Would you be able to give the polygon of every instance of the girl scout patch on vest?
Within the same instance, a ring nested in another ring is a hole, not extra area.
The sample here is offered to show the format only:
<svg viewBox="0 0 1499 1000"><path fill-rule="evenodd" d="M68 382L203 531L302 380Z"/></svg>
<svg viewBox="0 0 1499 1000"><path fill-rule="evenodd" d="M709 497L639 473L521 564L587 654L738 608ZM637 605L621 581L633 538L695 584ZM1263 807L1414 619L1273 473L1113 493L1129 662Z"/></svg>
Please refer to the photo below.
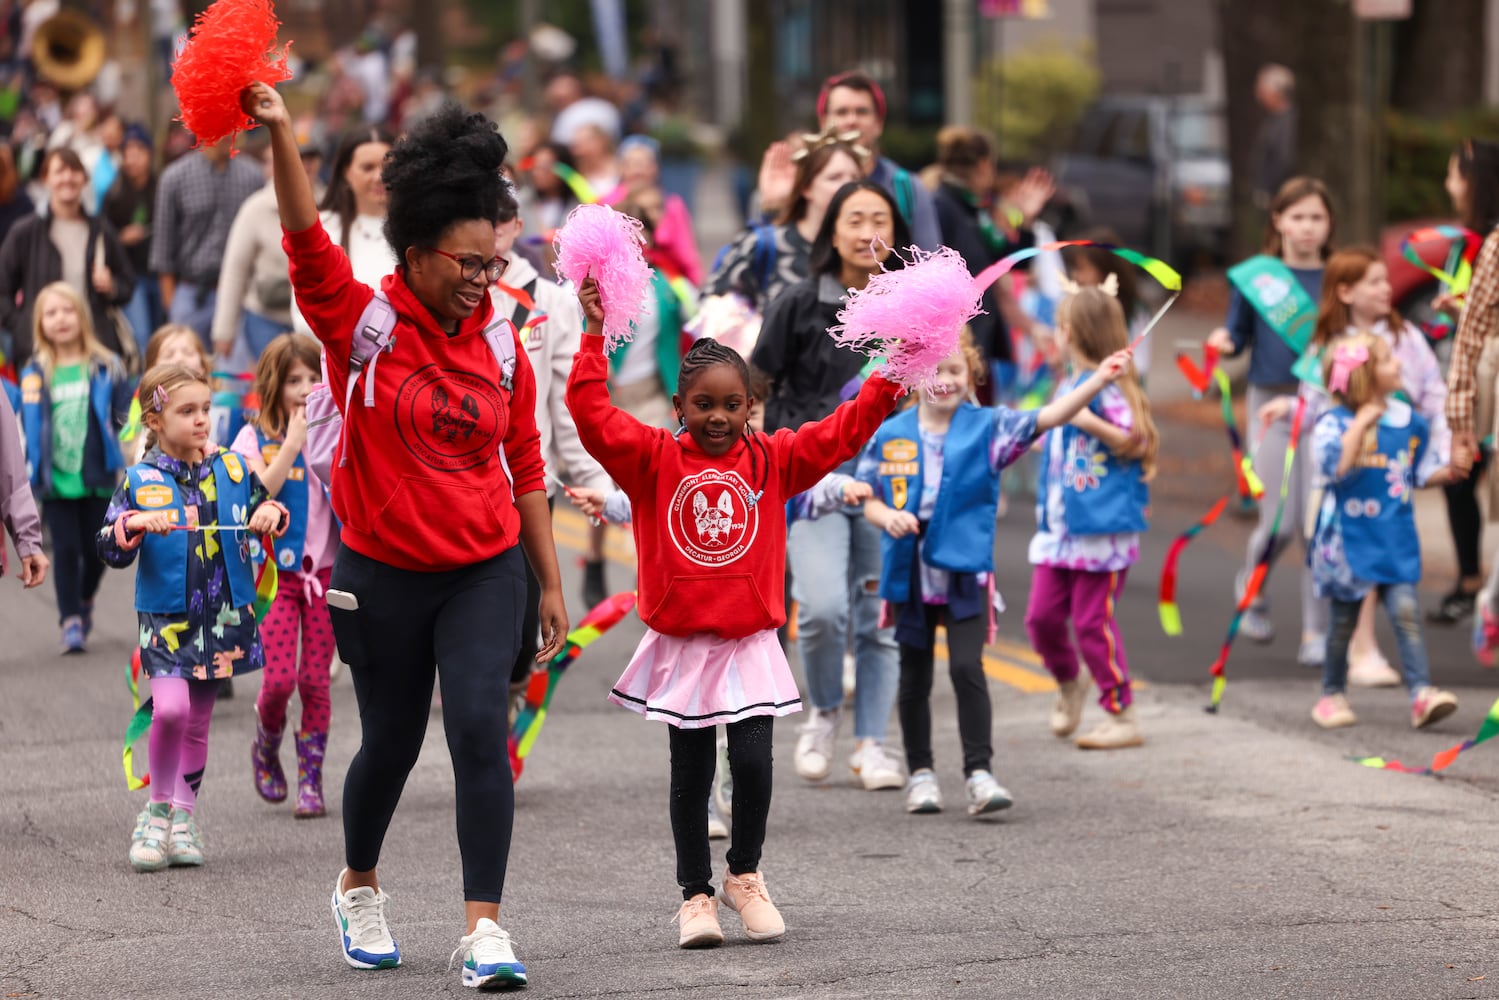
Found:
<svg viewBox="0 0 1499 1000"><path fill-rule="evenodd" d="M135 491L135 499L137 507L143 510L147 510L168 507L173 505L173 491L167 485L143 485L137 487Z"/></svg>
<svg viewBox="0 0 1499 1000"><path fill-rule="evenodd" d="M918 455L918 446L914 440L906 439L894 439L884 443L882 450L882 459L887 462L912 462L916 460Z"/></svg>
<svg viewBox="0 0 1499 1000"><path fill-rule="evenodd" d="M244 468L238 455L232 452L221 452L222 460L231 481L237 484L244 479Z"/></svg>

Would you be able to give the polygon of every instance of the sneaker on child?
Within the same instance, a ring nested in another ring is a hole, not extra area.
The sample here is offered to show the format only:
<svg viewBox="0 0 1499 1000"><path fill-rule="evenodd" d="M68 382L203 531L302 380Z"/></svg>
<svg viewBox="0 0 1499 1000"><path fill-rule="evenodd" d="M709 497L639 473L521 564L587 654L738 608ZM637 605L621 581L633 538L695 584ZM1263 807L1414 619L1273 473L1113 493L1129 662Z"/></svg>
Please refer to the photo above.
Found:
<svg viewBox="0 0 1499 1000"><path fill-rule="evenodd" d="M1347 678L1350 687L1371 688L1397 687L1402 685L1403 681L1401 676L1377 650L1372 653L1350 661Z"/></svg>
<svg viewBox="0 0 1499 1000"><path fill-rule="evenodd" d="M826 711L814 709L807 720L800 728L800 733L794 754L794 765L797 774L805 780L816 782L824 781L831 773L832 759L832 748L840 714L838 710Z"/></svg>
<svg viewBox="0 0 1499 1000"><path fill-rule="evenodd" d="M168 864L173 867L192 866L201 866L204 862L201 838L193 815L182 809L174 809L171 816L172 824L168 847Z"/></svg>
<svg viewBox="0 0 1499 1000"><path fill-rule="evenodd" d="M865 740L860 742L850 760L850 766L855 784L866 790L900 789L906 782L897 761L887 753L879 741Z"/></svg>
<svg viewBox="0 0 1499 1000"><path fill-rule="evenodd" d="M1059 682L1057 696L1050 718L1051 733L1060 738L1065 738L1072 735L1080 723L1090 679L1088 674L1080 672L1072 681Z"/></svg>
<svg viewBox="0 0 1499 1000"><path fill-rule="evenodd" d="M60 645L62 654L78 654L86 652L86 642L85 631L82 618L78 616L70 616L61 623Z"/></svg>
<svg viewBox="0 0 1499 1000"><path fill-rule="evenodd" d="M1117 713L1111 713L1097 726L1076 739L1075 744L1079 749L1092 750L1120 749L1141 746L1144 742L1143 735L1134 716L1133 706L1128 706Z"/></svg>
<svg viewBox="0 0 1499 1000"><path fill-rule="evenodd" d="M133 839L128 858L133 869L138 872L153 872L165 869L169 863L169 843L171 828L171 803L153 803L148 806L146 823L143 828L138 825L139 839Z"/></svg>
<svg viewBox="0 0 1499 1000"><path fill-rule="evenodd" d="M974 772L967 778L966 785L969 815L977 816L1009 808L1013 803L1013 798L1007 789L1000 785L988 770L979 770Z"/></svg>
<svg viewBox="0 0 1499 1000"><path fill-rule="evenodd" d="M1325 634L1308 634L1304 633L1298 650L1297 659L1299 665L1312 669L1321 669L1326 660L1327 638Z"/></svg>
<svg viewBox="0 0 1499 1000"><path fill-rule="evenodd" d="M1432 686L1427 686L1417 690L1412 703L1412 727L1417 729L1426 727L1452 714L1457 708L1457 698L1451 693Z"/></svg>
<svg viewBox="0 0 1499 1000"><path fill-rule="evenodd" d="M685 949L717 947L725 941L718 917L719 902L712 896L700 893L682 903L674 920L679 926L679 947Z"/></svg>
<svg viewBox="0 0 1499 1000"><path fill-rule="evenodd" d="M332 896L331 907L340 936L341 949L346 962L353 968L366 970L396 968L401 962L399 950L390 933L385 916L385 907L389 897L384 891L362 886L343 892L344 869L339 873Z"/></svg>
<svg viewBox="0 0 1499 1000"><path fill-rule="evenodd" d="M1275 633L1274 626L1270 619L1264 612L1251 607L1245 611L1240 623L1239 632L1247 638L1257 643L1266 644L1273 642Z"/></svg>
<svg viewBox="0 0 1499 1000"><path fill-rule="evenodd" d="M450 958L449 968L462 956L461 982L464 987L484 989L504 989L525 986L529 980L524 965L515 958L510 936L490 918L479 918L473 932L461 938L459 945Z"/></svg>
<svg viewBox="0 0 1499 1000"><path fill-rule="evenodd" d="M1312 717L1319 726L1325 729L1341 728L1354 725L1357 720L1345 695L1339 694L1325 695L1317 702L1312 711Z"/></svg>
<svg viewBox="0 0 1499 1000"><path fill-rule="evenodd" d="M1479 594L1477 609L1473 615L1472 645L1475 657L1481 666L1491 669L1496 665L1495 653L1499 648L1499 621L1490 610L1492 603L1486 589Z"/></svg>
<svg viewBox="0 0 1499 1000"><path fill-rule="evenodd" d="M940 813L943 807L940 788L935 774L930 768L923 768L913 772L906 784L906 812L916 814Z"/></svg>
<svg viewBox="0 0 1499 1000"><path fill-rule="evenodd" d="M758 872L735 875L725 872L720 895L723 905L739 914L743 923L746 935L751 941L764 942L775 940L784 935L785 929L784 921L769 897L763 875Z"/></svg>

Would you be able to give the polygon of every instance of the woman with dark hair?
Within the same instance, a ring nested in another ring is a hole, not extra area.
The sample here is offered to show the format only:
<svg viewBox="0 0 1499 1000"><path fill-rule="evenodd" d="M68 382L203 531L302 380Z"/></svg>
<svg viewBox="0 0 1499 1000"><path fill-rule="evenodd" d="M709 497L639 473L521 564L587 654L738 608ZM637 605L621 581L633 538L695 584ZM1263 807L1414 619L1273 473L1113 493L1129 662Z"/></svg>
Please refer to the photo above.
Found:
<svg viewBox="0 0 1499 1000"><path fill-rule="evenodd" d="M1458 313L1458 326L1450 361L1446 415L1453 434L1453 468L1465 477L1443 488L1461 576L1453 589L1427 617L1432 623L1453 624L1473 613L1475 598L1483 582L1479 544L1483 526L1475 494L1476 480L1489 460L1479 443L1494 427L1495 378L1499 371L1499 293L1499 144L1470 138L1451 154L1445 187L1464 226L1485 236L1465 299L1460 303L1447 294L1439 297L1435 306Z"/></svg>
<svg viewBox="0 0 1499 1000"><path fill-rule="evenodd" d="M798 609L798 644L812 713L801 729L794 760L797 773L807 781L821 782L831 774L834 741L844 699L843 662L852 615L856 679L854 735L858 745L850 764L855 782L865 789L900 788L905 783L898 764L882 747L900 675L892 629L879 627L880 600L876 588L881 566L880 532L854 507L847 513L796 521L790 528L788 551ZM850 289L863 289L876 272L903 267L903 260L890 248L910 245L910 233L891 195L875 181L863 179L843 185L831 199L809 255L810 276L786 289L768 307L751 362L771 379L773 389L766 403L765 430L770 433L823 418L858 391L867 358L835 343L827 334Z"/></svg>
<svg viewBox="0 0 1499 1000"><path fill-rule="evenodd" d="M275 90L257 82L242 94L242 108L270 131L274 176L294 292L305 318L324 347L324 375L335 398L348 400L330 488L343 536L327 596L335 637L353 680L360 712L361 744L346 777L343 805L346 866L336 881L331 903L345 960L356 969L392 968L400 964L376 870L385 833L423 742L435 676L442 688L446 734L454 770L467 928L459 943L464 986L524 985L527 974L497 922L511 838L515 800L507 750L507 684L521 641L528 559L540 582L541 662L560 650L567 628L535 418L536 384L526 353L488 292L508 263L493 252L501 202L512 197L499 172L507 147L490 120L446 104L392 148L381 173L389 198L384 233L399 262L375 290L360 282L320 221L285 105ZM386 330L365 364L352 365L357 328Z"/></svg>
<svg viewBox="0 0 1499 1000"><path fill-rule="evenodd" d="M80 156L67 146L49 151L40 171L48 192L47 214L31 216L13 225L0 248L0 322L13 336L13 348L9 356L19 370L32 355L33 308L35 297L47 284L61 280L72 286L89 305L95 333L101 344L116 354L133 354L134 341L123 343L110 311L112 307L122 307L132 298L136 277L118 233L108 221L84 210L83 194L89 178Z"/></svg>
<svg viewBox="0 0 1499 1000"><path fill-rule="evenodd" d="M811 245L821 228L832 196L846 184L861 178L867 151L832 132L802 138L800 149L791 155L795 166L795 179L787 206L773 225L750 225L723 251L703 289L704 297L737 293L762 313L781 291L808 276Z"/></svg>

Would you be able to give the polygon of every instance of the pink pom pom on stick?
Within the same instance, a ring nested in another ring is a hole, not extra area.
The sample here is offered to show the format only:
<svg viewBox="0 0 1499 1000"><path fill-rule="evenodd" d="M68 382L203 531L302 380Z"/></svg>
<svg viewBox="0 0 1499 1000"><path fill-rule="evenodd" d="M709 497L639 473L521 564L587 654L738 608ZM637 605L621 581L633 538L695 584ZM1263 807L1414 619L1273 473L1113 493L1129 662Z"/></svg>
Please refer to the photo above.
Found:
<svg viewBox="0 0 1499 1000"><path fill-rule="evenodd" d="M873 357L885 356L884 377L911 390L934 391L938 365L958 348L961 328L981 312L980 290L975 284L962 257L948 247L930 253L911 246L909 262L902 268L875 274L864 289L853 291L838 316L839 324L828 331L837 343Z"/></svg>
<svg viewBox="0 0 1499 1000"><path fill-rule="evenodd" d="M217 0L196 20L190 37L173 63L172 84L179 100L181 122L195 137L199 145L212 145L225 138L256 127L256 122L240 109L240 95L245 88L257 81L272 86L292 78L286 62L290 41L278 50L276 46L280 23L269 0Z"/></svg>
<svg viewBox="0 0 1499 1000"><path fill-rule="evenodd" d="M571 211L555 238L556 273L579 286L591 275L596 281L605 315L604 335L606 354L634 338L630 322L641 313L652 279L651 269L643 257L644 229L639 221L599 204L581 204Z"/></svg>

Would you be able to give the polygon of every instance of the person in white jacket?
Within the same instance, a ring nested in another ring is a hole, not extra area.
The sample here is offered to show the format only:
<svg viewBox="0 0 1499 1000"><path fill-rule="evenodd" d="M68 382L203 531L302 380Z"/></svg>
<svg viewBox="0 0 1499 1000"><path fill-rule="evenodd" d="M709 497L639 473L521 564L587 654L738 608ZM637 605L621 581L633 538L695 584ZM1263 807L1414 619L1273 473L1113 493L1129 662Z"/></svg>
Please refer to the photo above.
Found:
<svg viewBox="0 0 1499 1000"><path fill-rule="evenodd" d="M514 248L525 225L516 213L514 200L502 205L500 220L496 227L495 254L509 262L505 270L490 290L497 316L510 316L520 333L536 382L536 417L546 469L548 502L553 502L562 471L574 486L604 491L611 486L608 476L582 445L574 421L565 404L564 395L573 359L580 348L583 320L576 293L540 275L532 263ZM535 666L534 658L539 646L539 625L536 614L540 596L539 583L527 565L527 616L522 625L524 639L512 673L512 684L522 684Z"/></svg>

